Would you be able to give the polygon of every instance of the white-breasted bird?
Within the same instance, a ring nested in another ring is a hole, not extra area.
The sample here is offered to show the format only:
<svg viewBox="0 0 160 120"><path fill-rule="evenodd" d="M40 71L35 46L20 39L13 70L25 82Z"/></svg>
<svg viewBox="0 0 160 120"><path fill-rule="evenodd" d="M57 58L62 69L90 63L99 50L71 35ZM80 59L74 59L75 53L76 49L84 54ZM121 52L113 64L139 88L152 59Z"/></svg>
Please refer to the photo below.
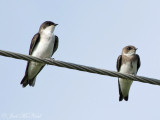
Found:
<svg viewBox="0 0 160 120"><path fill-rule="evenodd" d="M137 54L136 53L137 48L134 46L130 45L125 47L124 47L122 51L122 54L118 57L117 62L117 71L121 73L125 73L129 74L136 75L140 66L140 64L141 64L139 55ZM131 85L133 81L131 80L126 79L118 78L119 92L119 101L122 101L123 99L127 101L128 101L129 92Z"/></svg>
<svg viewBox="0 0 160 120"><path fill-rule="evenodd" d="M36 33L32 39L29 51L29 55L34 56L40 58L51 58L51 57L57 49L58 47L58 41L59 41L57 36L53 34L55 28L58 24L53 23L55 22L48 21L44 21L46 22L42 23L39 29L39 32L37 34ZM35 85L36 77L41 70L42 70L45 65L45 64L35 62L31 61L32 62L28 62L27 65L26 69L25 74L21 82L22 86L25 87L29 84L30 86L34 86Z"/></svg>

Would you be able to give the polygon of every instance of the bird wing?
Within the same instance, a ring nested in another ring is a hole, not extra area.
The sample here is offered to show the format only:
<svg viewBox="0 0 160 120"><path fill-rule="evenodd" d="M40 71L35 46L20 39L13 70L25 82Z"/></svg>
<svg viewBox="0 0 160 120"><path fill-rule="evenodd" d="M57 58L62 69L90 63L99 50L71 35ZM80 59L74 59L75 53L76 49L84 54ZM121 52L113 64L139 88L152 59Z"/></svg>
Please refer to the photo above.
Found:
<svg viewBox="0 0 160 120"><path fill-rule="evenodd" d="M57 36L55 36L55 41L52 54L53 55L56 51L58 47L59 40Z"/></svg>
<svg viewBox="0 0 160 120"><path fill-rule="evenodd" d="M139 68L140 68L141 64L140 58L138 54L136 54L138 60L137 63L137 73Z"/></svg>
<svg viewBox="0 0 160 120"><path fill-rule="evenodd" d="M118 59L117 60L117 66L116 64L117 70L119 73L120 69L122 62L122 55L119 55Z"/></svg>
<svg viewBox="0 0 160 120"><path fill-rule="evenodd" d="M29 55L31 55L34 49L38 43L40 39L40 34L38 33L33 36L35 37L33 37L31 42L29 51Z"/></svg>

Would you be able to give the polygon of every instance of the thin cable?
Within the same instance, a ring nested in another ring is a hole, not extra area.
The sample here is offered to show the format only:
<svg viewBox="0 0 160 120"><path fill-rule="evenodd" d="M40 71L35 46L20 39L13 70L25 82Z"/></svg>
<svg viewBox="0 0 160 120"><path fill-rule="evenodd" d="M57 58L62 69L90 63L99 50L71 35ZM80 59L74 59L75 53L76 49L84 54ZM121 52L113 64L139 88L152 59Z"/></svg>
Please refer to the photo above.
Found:
<svg viewBox="0 0 160 120"><path fill-rule="evenodd" d="M92 67L81 65L76 64L67 62L60 61L52 59L42 59L28 55L21 54L7 51L1 50L0 51L0 55L13 58L20 59L28 61L33 61L55 66L69 68L69 69L73 69L77 70L82 71L93 73L104 75L115 77L123 78L128 79L135 81L139 81L140 82L152 84L156 85L160 85L160 80L151 78L149 78L141 76L137 76L128 74L124 74L117 72L108 70L100 69L93 67Z"/></svg>

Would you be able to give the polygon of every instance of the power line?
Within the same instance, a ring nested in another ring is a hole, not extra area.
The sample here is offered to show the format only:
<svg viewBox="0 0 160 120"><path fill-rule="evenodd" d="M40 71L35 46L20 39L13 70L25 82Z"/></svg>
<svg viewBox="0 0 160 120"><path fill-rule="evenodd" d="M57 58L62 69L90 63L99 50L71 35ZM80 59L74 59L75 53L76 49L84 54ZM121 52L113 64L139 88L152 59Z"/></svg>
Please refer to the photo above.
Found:
<svg viewBox="0 0 160 120"><path fill-rule="evenodd" d="M122 78L129 79L134 81L138 81L140 82L152 84L156 85L160 85L160 80L151 78L149 78L141 76L136 76L128 74L124 74L117 72L108 70L100 69L93 67L92 67L81 65L76 64L62 61L51 59L42 59L28 55L21 54L7 51L1 50L0 51L0 55L13 58L20 59L28 61L33 61L42 63L46 64L53 65L61 67L69 68L70 69L74 69L76 70L88 72L98 74L105 75L109 76Z"/></svg>

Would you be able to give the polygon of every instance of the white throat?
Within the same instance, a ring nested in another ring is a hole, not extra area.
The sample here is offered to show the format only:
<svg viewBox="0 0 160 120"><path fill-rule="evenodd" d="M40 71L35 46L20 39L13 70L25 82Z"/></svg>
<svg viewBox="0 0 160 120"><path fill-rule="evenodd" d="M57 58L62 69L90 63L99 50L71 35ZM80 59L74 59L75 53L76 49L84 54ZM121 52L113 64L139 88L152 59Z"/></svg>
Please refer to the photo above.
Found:
<svg viewBox="0 0 160 120"><path fill-rule="evenodd" d="M48 34L52 34L55 28L54 26L50 26L46 28L42 30L41 29L41 33L48 35Z"/></svg>
<svg viewBox="0 0 160 120"><path fill-rule="evenodd" d="M130 52L126 53L128 54L124 53L123 55L127 56L131 56L135 54L136 53Z"/></svg>

